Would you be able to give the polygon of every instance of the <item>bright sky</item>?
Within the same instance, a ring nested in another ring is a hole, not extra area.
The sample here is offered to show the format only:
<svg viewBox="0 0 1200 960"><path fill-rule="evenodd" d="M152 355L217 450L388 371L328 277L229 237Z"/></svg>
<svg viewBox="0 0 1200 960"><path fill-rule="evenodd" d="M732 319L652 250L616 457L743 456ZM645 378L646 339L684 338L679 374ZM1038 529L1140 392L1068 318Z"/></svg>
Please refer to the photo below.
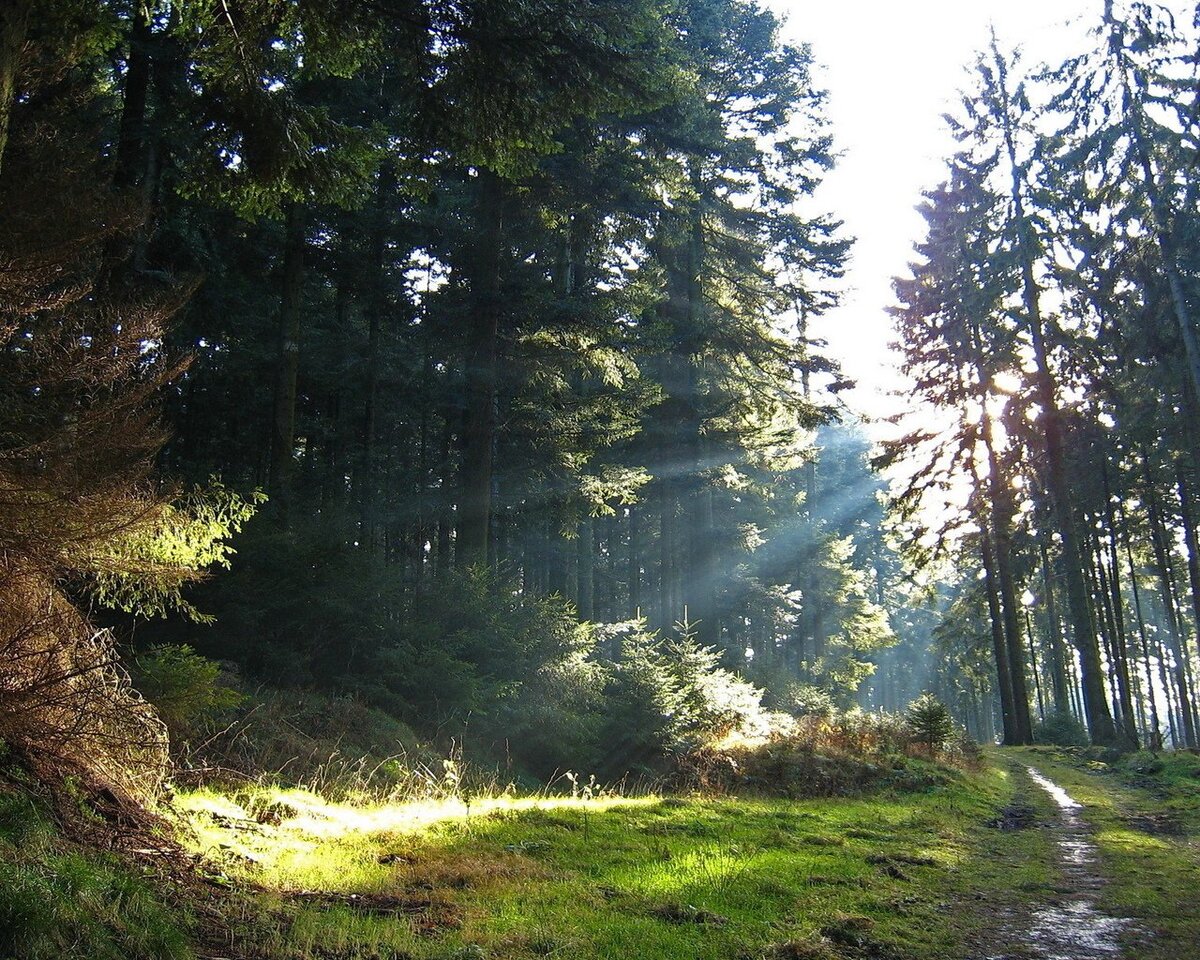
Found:
<svg viewBox="0 0 1200 960"><path fill-rule="evenodd" d="M952 143L941 117L957 103L957 91L970 85L967 69L989 40L989 26L994 24L1002 48L1020 45L1026 63L1056 62L1083 49L1087 30L1102 14L1102 0L787 0L762 0L785 18L784 37L792 42L810 42L819 69L816 81L830 92L828 111L841 160L818 194L822 205L846 221L845 231L857 238L847 279L850 290L843 306L814 326L814 334L828 339L831 353L860 387L848 400L854 408L878 417L896 409L886 394L900 382L887 346L894 333L885 309L892 302L891 277L907 272L914 243L923 238L923 220L915 209L923 190L939 183ZM1168 5L1181 10L1187 5L1176 0Z"/></svg>

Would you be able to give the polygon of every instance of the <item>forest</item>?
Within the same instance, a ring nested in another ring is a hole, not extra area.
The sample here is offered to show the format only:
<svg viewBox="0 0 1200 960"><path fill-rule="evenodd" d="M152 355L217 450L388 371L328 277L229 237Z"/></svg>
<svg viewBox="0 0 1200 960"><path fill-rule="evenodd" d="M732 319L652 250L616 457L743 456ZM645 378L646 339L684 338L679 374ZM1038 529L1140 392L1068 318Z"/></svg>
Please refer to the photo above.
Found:
<svg viewBox="0 0 1200 960"><path fill-rule="evenodd" d="M926 228L894 290L892 351L906 384L886 419L856 413L853 382L813 325L843 309L855 241L820 189L840 154L815 51L751 0L4 0L0 24L0 957L291 958L681 957L802 958L1000 956L1015 924L1037 931L1065 869L1100 945L1018 956L1180 958L1200 919L1145 877L1186 878L1200 861L1200 651L1200 26L1149 2L1095 2L1087 47L1059 64L1029 64L997 39L973 55L948 123L957 147L917 203ZM1054 859L1076 831L1109 873L1102 890ZM659 873L629 877L622 852L634 834ZM1041 790L1045 773L1085 804L1083 821ZM992 860L1028 864L1024 900ZM967 907L941 911L947 868Z"/></svg>

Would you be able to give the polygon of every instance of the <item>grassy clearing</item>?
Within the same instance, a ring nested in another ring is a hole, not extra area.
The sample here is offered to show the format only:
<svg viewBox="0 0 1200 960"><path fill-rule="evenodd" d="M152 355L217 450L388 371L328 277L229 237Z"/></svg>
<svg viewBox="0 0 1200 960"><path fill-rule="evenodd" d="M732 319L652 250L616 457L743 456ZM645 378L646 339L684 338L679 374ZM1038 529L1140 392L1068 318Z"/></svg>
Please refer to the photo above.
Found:
<svg viewBox="0 0 1200 960"><path fill-rule="evenodd" d="M986 825L1024 789L1019 777L994 767L967 774L909 760L894 782L906 785L858 797L802 800L641 796L446 797L410 803L333 802L313 792L285 788L200 789L177 796L171 816L208 884L197 882L178 859L165 872L61 838L49 813L14 783L0 789L0 957L30 960L53 957L174 960L235 956L250 960L461 960L544 957L757 960L860 958L943 960L970 955L997 917L1053 893L1052 859L1038 830L1000 830Z"/></svg>
<svg viewBox="0 0 1200 960"><path fill-rule="evenodd" d="M190 844L217 882L256 893L243 922L267 957L500 958L637 956L641 958L885 957L955 958L1001 900L1039 895L1051 881L1037 831L1004 832L984 826L1012 796L1009 773L990 768L977 774L938 774L924 791L804 801L643 797L476 799L468 808L460 799L388 806L331 804L303 790L257 789L228 795L203 790L180 796L176 804ZM949 910L965 901L989 909Z"/></svg>
<svg viewBox="0 0 1200 960"><path fill-rule="evenodd" d="M1134 932L1129 942L1139 960L1173 960L1192 955L1200 938L1200 913L1196 906L1196 880L1200 866L1200 757L1188 754L1162 755L1138 754L1108 763L1088 751L1045 748L1006 751L1014 758L1035 767L1065 788L1070 795L1085 805L1084 816L1095 828L1095 841L1101 856L1101 871L1111 880L1101 893L1100 907L1114 915L1135 917L1143 931L1154 932L1151 938Z"/></svg>

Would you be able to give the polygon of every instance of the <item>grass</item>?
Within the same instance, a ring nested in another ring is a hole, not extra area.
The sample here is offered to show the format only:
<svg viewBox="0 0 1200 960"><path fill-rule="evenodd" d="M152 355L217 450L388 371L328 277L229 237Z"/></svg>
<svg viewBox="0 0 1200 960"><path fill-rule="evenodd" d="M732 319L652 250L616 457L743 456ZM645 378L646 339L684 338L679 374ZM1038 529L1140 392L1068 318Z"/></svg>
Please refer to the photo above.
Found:
<svg viewBox="0 0 1200 960"><path fill-rule="evenodd" d="M1095 829L1094 839L1101 858L1100 869L1109 881L1101 892L1100 907L1111 915L1135 918L1139 929L1129 933L1127 945L1140 960L1173 960L1192 955L1200 938L1200 912L1196 906L1196 880L1200 866L1200 757L1184 753L1155 757L1144 752L1107 763L1090 751L1047 748L1027 748L1005 752L1043 772L1084 805L1083 815Z"/></svg>
<svg viewBox="0 0 1200 960"><path fill-rule="evenodd" d="M1018 765L994 761L975 772L950 771L911 759L886 788L853 798L799 799L685 796L451 796L398 803L359 797L335 802L313 791L282 787L202 788L177 795L170 816L206 882L144 869L138 862L63 840L48 812L13 780L0 786L0 957L24 960L58 957L190 960L194 955L286 960L527 960L544 957L727 960L945 960L1002 953L1006 928L1062 891L1051 836L1039 829L996 829L995 823L1032 825L1051 816L1050 802L1030 785ZM1113 913L1157 918L1176 910L1176 927L1162 923L1161 952L1133 951L1141 960L1186 956L1197 930L1182 892L1189 890L1177 844L1189 841L1138 828L1139 817L1161 816L1194 825L1191 769L1140 764L1096 770L1087 757L1024 752L1010 755L1043 768L1094 809L1100 842L1116 879L1106 893ZM163 896L164 875L181 881Z"/></svg>
<svg viewBox="0 0 1200 960"><path fill-rule="evenodd" d="M333 804L304 791L263 788L229 795L204 790L182 795L176 803L185 834L217 882L255 894L243 920L257 947L271 957L502 958L637 956L645 960L721 958L879 956L935 958L962 956L962 943L987 922L989 909L949 910L966 902L992 907L1007 898L1037 895L1052 882L1036 830L1005 833L983 825L1008 801L1014 787L1006 770L990 769L978 773L945 775L926 790L804 801L657 797L476 798L468 809L459 799L379 806Z"/></svg>
<svg viewBox="0 0 1200 960"><path fill-rule="evenodd" d="M193 956L183 915L162 902L151 883L117 858L63 843L46 809L25 792L14 789L0 790L0 957L18 957L27 960L59 960L64 957L91 960L189 960Z"/></svg>

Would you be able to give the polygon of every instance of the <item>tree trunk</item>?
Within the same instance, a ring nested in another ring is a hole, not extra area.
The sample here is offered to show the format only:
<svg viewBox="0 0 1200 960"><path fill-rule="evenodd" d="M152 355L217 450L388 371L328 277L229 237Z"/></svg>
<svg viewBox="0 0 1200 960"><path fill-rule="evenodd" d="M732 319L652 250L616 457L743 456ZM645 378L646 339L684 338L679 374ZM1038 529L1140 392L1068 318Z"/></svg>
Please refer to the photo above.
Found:
<svg viewBox="0 0 1200 960"><path fill-rule="evenodd" d="M440 478L440 485L437 498L438 512L436 537L437 545L435 575L440 578L448 574L451 568L453 514L453 505L449 482L450 470L450 456L453 439L454 405L447 403L444 410L443 425L439 448Z"/></svg>
<svg viewBox="0 0 1200 960"><path fill-rule="evenodd" d="M697 641L704 646L717 646L721 637L717 615L718 573L715 553L712 487L707 477L708 465L699 404L702 354L698 347L705 314L702 285L705 243L702 213L698 208L692 211L686 256L686 287L687 309L684 341L691 355L683 358L687 364L686 431L685 442L690 447L691 487L687 552L687 568L683 585L687 619L694 627ZM697 173L692 179L699 197L702 187Z"/></svg>
<svg viewBox="0 0 1200 960"><path fill-rule="evenodd" d="M469 271L472 299L465 370L466 409L465 413L459 488L459 515L457 529L456 562L461 569L487 564L491 508L493 457L496 432L496 397L501 299L500 279L505 190L501 176L482 166L477 172L475 212L478 238Z"/></svg>
<svg viewBox="0 0 1200 960"><path fill-rule="evenodd" d="M631 617L641 617L641 591L642 581L641 558L642 554L641 535L641 512L637 505L631 505L628 509L629 543L628 564L628 612Z"/></svg>
<svg viewBox="0 0 1200 960"><path fill-rule="evenodd" d="M294 464L297 386L298 379L301 323L301 305L305 263L305 213L297 203L288 207L285 229L285 244L282 268L282 288L279 321L280 335L275 393L269 489L279 517L286 524L291 504Z"/></svg>
<svg viewBox="0 0 1200 960"><path fill-rule="evenodd" d="M1016 712L1008 650L1003 628L1003 617L999 592L997 587L993 547L990 535L984 527L980 533L982 558L985 575L985 587L1001 705L1004 745L1022 744L1022 733L1016 718Z"/></svg>
<svg viewBox="0 0 1200 960"><path fill-rule="evenodd" d="M1180 502L1180 517L1184 530L1187 555L1187 564L1193 620L1198 632L1200 632L1200 538L1198 538L1194 515L1195 505L1180 466L1177 476L1177 490Z"/></svg>
<svg viewBox="0 0 1200 960"><path fill-rule="evenodd" d="M982 356L977 354L976 361L979 366L979 397L982 411L981 430L989 465L988 489L991 503L991 536L993 560L1002 612L1004 634L1012 699L1011 703L1014 744L1032 744L1032 727L1018 614L1015 584L1012 568L1011 527L1015 512L1008 478L1002 470L994 445L988 398L990 380L982 370ZM977 330L975 345L979 349Z"/></svg>
<svg viewBox="0 0 1200 960"><path fill-rule="evenodd" d="M561 534L561 501L557 492L551 501L550 509L545 512L546 536L547 589L550 594L566 598L571 594L568 585L568 565L564 553L563 538ZM558 480L553 478L552 482L557 486Z"/></svg>
<svg viewBox="0 0 1200 960"><path fill-rule="evenodd" d="M346 419L344 410L343 381L340 377L332 390L328 400L330 422L324 451L324 468L321 486L321 504L324 509L343 499L345 492ZM351 339L350 318L351 298L349 280L343 268L338 278L335 296L335 334L343 368Z"/></svg>
<svg viewBox="0 0 1200 960"><path fill-rule="evenodd" d="M677 611L673 587L675 580L675 532L676 528L675 515L676 505L673 493L673 481L666 477L659 479L660 525L659 550L660 554L659 571L660 576L657 618L657 627L665 630L682 617L682 611Z"/></svg>
<svg viewBox="0 0 1200 960"><path fill-rule="evenodd" d="M1183 745L1189 748L1197 747L1197 736L1185 662L1186 650L1183 644L1182 630L1175 601L1175 587L1171 571L1161 511L1152 490L1147 489L1147 497L1150 516L1151 542L1159 578L1167 637L1173 661L1173 674Z"/></svg>
<svg viewBox="0 0 1200 960"><path fill-rule="evenodd" d="M434 488L432 480L436 466L430 463L430 432L434 409L431 399L431 392L434 374L434 362L432 352L432 339L428 322L423 322L422 327L422 366L419 389L420 405L418 432L417 470L415 478L415 485L417 490L416 525L413 548L414 554L414 568L412 608L415 613L419 607L425 579L429 571L430 557L426 544L430 544L435 535L431 527Z"/></svg>
<svg viewBox="0 0 1200 960"><path fill-rule="evenodd" d="M1105 569L1105 558L1098 543L1097 546L1096 567L1099 589L1109 634L1110 671L1115 687L1112 692L1119 717L1114 717L1120 724L1125 734L1135 745L1138 741L1131 688L1124 621L1120 606L1119 586L1110 578L1116 575L1115 569L1110 572Z"/></svg>
<svg viewBox="0 0 1200 960"><path fill-rule="evenodd" d="M577 605L579 619L585 623L595 620L594 541L594 523L591 516L585 516L579 523L576 543Z"/></svg>
<svg viewBox="0 0 1200 960"><path fill-rule="evenodd" d="M12 108L15 102L18 72L34 5L33 0L6 0L0 7L0 172L3 172L3 160L7 145Z"/></svg>
<svg viewBox="0 0 1200 960"><path fill-rule="evenodd" d="M1106 575L1094 544L1088 543L1090 560L1088 570L1089 586L1098 606L1097 628L1103 655L1107 665L1109 698L1113 708L1114 721L1120 729L1127 730L1127 717L1122 708L1122 704L1119 675L1119 657L1113 622L1108 604ZM1136 744L1136 736L1132 740Z"/></svg>
<svg viewBox="0 0 1200 960"><path fill-rule="evenodd" d="M1049 641L1051 656L1050 670L1052 698L1055 712L1066 714L1070 713L1070 704L1066 671L1066 656L1062 634L1062 626L1058 613L1053 582L1053 574L1045 539L1040 537L1039 542L1041 556Z"/></svg>
<svg viewBox="0 0 1200 960"><path fill-rule="evenodd" d="M1133 709L1132 677L1137 672L1130 669L1130 637L1125 615L1120 582L1121 575L1117 543L1117 519L1108 474L1107 459L1102 457L1101 464L1103 484L1105 496L1105 525L1109 569L1110 601L1113 614L1116 643L1119 647L1119 674L1122 711L1125 715L1126 732L1136 744L1138 740ZM1103 569L1103 558L1100 562Z"/></svg>
<svg viewBox="0 0 1200 960"><path fill-rule="evenodd" d="M1024 616L1028 646L1030 671L1034 681L1036 701L1039 719L1043 723L1046 718L1047 706L1043 691L1042 675L1039 669L1037 654L1034 639L1034 629L1030 612L1027 607L1024 611ZM1032 735L1029 742L1033 743Z"/></svg>
<svg viewBox="0 0 1200 960"><path fill-rule="evenodd" d="M366 310L368 321L368 333L364 417L363 421L362 466L360 474L360 543L367 552L373 552L376 538L378 485L375 448L378 429L378 387L380 376L383 320L388 310L386 255L390 208L394 193L395 175L389 163L379 170L368 252L369 275Z"/></svg>
<svg viewBox="0 0 1200 960"><path fill-rule="evenodd" d="M1107 704L1104 689L1104 675L1083 567L1083 557L1076 531L1071 499L1065 473L1061 415L1058 408L1042 335L1031 262L1026 262L1026 307L1031 320L1038 373L1038 398L1042 411L1051 501L1061 539L1073 640L1079 655L1084 709L1093 743L1118 746L1124 739L1117 731Z"/></svg>
<svg viewBox="0 0 1200 960"><path fill-rule="evenodd" d="M151 62L150 51L151 29L144 3L134 2L125 75L122 91L122 106L115 157L114 185L120 188L129 188L137 183L144 169L147 134L147 109Z"/></svg>
<svg viewBox="0 0 1200 960"><path fill-rule="evenodd" d="M1161 640L1162 634L1161 630L1156 633L1154 640L1155 655L1158 665L1158 671L1160 687L1163 693L1170 741L1173 749L1178 749L1184 746L1180 732L1181 724L1176 711L1176 705L1172 698L1171 683L1168 674L1166 652Z"/></svg>

